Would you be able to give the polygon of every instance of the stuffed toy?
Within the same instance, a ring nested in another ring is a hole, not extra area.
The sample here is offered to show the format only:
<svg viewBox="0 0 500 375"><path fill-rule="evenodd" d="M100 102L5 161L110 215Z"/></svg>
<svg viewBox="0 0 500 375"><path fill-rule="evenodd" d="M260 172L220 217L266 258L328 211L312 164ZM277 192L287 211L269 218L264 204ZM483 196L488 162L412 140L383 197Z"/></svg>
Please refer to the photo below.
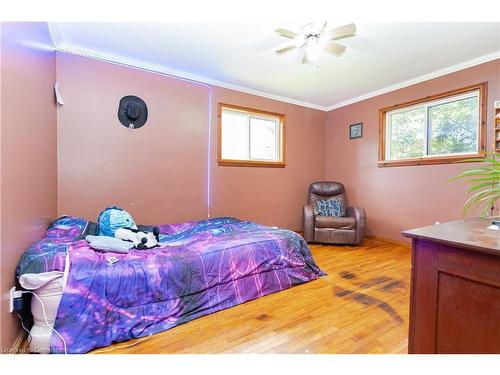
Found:
<svg viewBox="0 0 500 375"><path fill-rule="evenodd" d="M103 236L114 237L117 229L123 228L127 228L138 229L132 217L129 213L118 207L113 206L113 207L106 208L103 212L101 212L98 218L99 230L99 235Z"/></svg>
<svg viewBox="0 0 500 375"><path fill-rule="evenodd" d="M139 230L132 217L129 213L118 207L109 207L100 213L98 220L99 226L99 234L102 236L114 237L123 240L132 242L137 249L149 249L159 245L159 235L160 231L158 227L153 227L153 232L150 232Z"/></svg>
<svg viewBox="0 0 500 375"><path fill-rule="evenodd" d="M135 248L140 249L148 249L153 248L159 245L159 235L160 231L158 227L153 227L153 232L144 232L136 229L128 228L120 228L115 231L115 237L122 240L129 241L133 243Z"/></svg>

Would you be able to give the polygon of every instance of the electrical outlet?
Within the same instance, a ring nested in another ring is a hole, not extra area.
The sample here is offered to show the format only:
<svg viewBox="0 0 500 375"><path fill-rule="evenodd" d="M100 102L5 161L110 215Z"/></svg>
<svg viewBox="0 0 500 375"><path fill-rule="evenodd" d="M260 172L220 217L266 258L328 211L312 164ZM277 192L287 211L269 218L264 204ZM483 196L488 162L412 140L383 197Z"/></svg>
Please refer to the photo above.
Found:
<svg viewBox="0 0 500 375"><path fill-rule="evenodd" d="M19 298L22 298L22 294L23 292L21 290L17 291L15 287L13 287L10 289L9 296L9 311L10 313L14 312L15 308L15 300Z"/></svg>
<svg viewBox="0 0 500 375"><path fill-rule="evenodd" d="M10 290L9 307L9 311L11 314L14 310L14 304L15 294L16 288L14 287L13 286Z"/></svg>

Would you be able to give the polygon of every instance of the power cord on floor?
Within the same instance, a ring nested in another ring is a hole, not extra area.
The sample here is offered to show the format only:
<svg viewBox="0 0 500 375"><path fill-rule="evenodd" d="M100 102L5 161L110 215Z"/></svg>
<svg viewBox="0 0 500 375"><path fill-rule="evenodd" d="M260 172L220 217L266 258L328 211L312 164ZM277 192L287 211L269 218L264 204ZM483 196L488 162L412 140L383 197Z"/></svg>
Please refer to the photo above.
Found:
<svg viewBox="0 0 500 375"><path fill-rule="evenodd" d="M50 324L47 317L46 312L43 301L42 300L37 294L31 291L24 291L21 293L29 293L36 297L39 302L41 305L46 324L62 341L64 346L64 354L68 354L67 351L67 346L66 342L59 332L58 331L54 329L53 325ZM27 331L27 330L24 326L24 324L22 324L24 329ZM18 315L21 319L21 323L22 322L22 318Z"/></svg>
<svg viewBox="0 0 500 375"><path fill-rule="evenodd" d="M32 338L30 331L25 327L23 319L20 314L17 314L20 320L22 328L27 332L28 336L28 347L31 344Z"/></svg>
<svg viewBox="0 0 500 375"><path fill-rule="evenodd" d="M95 352L91 353L94 354L98 354L115 350L115 349L119 349L131 347L136 345L140 343L141 342L148 340L152 337L152 334L149 334L149 336L142 338L136 341L131 344L114 347L109 348L107 349L99 350Z"/></svg>

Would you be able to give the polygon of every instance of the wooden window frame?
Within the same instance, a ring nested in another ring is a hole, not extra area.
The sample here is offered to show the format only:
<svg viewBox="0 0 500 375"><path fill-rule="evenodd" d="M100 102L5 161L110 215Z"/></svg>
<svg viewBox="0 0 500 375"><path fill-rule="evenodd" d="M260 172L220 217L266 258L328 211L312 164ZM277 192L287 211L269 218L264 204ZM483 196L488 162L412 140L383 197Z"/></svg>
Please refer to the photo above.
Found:
<svg viewBox="0 0 500 375"><path fill-rule="evenodd" d="M217 141L217 160L219 166L255 167L284 168L286 165L286 160L285 123L285 115L278 113L260 110L246 107L223 103L218 103ZM234 110L252 114L276 117L279 119L279 155L280 157L278 161L254 160L223 159L221 154L222 152L222 110L225 109Z"/></svg>
<svg viewBox="0 0 500 375"><path fill-rule="evenodd" d="M378 167L409 166L422 165L447 164L474 157L483 157L486 153L486 142L487 96L487 82L481 83L414 100L384 108L379 110L379 144ZM479 91L479 132L478 136L479 150L477 153L472 153L456 155L425 156L416 158L392 160L386 160L386 123L387 113L399 109L415 106L419 104L467 93L473 91Z"/></svg>

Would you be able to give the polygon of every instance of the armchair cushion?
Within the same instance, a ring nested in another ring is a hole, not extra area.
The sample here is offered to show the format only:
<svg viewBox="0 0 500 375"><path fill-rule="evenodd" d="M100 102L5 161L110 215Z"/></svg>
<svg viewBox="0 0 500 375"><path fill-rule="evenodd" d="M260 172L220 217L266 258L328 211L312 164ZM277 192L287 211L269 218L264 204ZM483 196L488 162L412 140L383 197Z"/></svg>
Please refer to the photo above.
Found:
<svg viewBox="0 0 500 375"><path fill-rule="evenodd" d="M315 228L324 228L345 229L356 229L356 219L353 217L326 216L325 216L317 215L315 218Z"/></svg>
<svg viewBox="0 0 500 375"><path fill-rule="evenodd" d="M315 215L328 216L335 216L333 217L345 216L345 208L341 200L333 199L326 200L316 200Z"/></svg>

